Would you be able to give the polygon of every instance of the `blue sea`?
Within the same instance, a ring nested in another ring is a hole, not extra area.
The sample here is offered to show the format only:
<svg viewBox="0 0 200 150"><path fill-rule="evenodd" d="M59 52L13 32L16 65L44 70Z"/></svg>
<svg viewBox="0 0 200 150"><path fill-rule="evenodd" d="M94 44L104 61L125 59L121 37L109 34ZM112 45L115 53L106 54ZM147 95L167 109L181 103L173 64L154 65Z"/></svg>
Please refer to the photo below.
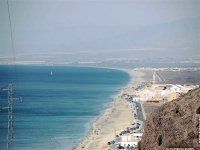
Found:
<svg viewBox="0 0 200 150"><path fill-rule="evenodd" d="M1 65L0 70L0 150L6 150L7 134L7 91L3 90L9 83L12 83L14 87L14 92L13 97L22 97L22 100L13 99L14 126L13 135L13 150L48 150L52 149L59 150L69 150L82 138L87 134L90 125L102 112L106 107L106 106L112 99L113 95L117 94L118 90L129 82L130 77L127 73L117 70L102 68L79 67L59 66L17 66Z"/></svg>

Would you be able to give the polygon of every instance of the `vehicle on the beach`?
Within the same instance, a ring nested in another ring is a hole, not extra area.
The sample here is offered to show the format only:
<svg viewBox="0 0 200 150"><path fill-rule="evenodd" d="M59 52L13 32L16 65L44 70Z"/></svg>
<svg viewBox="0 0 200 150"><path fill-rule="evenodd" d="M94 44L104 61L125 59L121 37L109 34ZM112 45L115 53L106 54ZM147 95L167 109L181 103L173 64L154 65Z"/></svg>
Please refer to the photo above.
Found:
<svg viewBox="0 0 200 150"><path fill-rule="evenodd" d="M115 141L113 140L108 142L107 141L107 145L115 144Z"/></svg>

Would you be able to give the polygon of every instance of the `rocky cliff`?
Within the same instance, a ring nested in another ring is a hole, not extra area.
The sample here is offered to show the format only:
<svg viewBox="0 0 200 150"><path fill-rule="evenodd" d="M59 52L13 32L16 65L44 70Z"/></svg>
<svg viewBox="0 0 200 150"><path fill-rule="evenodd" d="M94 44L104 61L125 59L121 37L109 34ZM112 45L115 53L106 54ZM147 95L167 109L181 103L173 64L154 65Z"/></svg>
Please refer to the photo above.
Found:
<svg viewBox="0 0 200 150"><path fill-rule="evenodd" d="M198 88L188 92L188 93L181 96L177 99L171 102L165 104L160 107L152 113L145 123L144 132L141 142L141 150L164 150L167 148L193 148L196 150L200 150L199 138L200 108L200 88Z"/></svg>

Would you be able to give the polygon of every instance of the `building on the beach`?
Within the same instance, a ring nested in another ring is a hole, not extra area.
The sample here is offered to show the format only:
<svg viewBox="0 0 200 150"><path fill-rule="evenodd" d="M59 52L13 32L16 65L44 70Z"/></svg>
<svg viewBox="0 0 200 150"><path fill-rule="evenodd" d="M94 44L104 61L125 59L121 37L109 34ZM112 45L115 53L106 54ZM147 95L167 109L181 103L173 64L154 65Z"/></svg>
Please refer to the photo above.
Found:
<svg viewBox="0 0 200 150"><path fill-rule="evenodd" d="M143 101L143 98L139 97L133 97L132 100L134 102L138 102Z"/></svg>
<svg viewBox="0 0 200 150"><path fill-rule="evenodd" d="M119 140L118 143L119 145L126 148L127 147L137 147L138 143L141 139L141 137L140 136L126 135L122 135Z"/></svg>
<svg viewBox="0 0 200 150"><path fill-rule="evenodd" d="M140 140L143 134L144 133L132 133L131 135L135 138L138 138L136 139Z"/></svg>

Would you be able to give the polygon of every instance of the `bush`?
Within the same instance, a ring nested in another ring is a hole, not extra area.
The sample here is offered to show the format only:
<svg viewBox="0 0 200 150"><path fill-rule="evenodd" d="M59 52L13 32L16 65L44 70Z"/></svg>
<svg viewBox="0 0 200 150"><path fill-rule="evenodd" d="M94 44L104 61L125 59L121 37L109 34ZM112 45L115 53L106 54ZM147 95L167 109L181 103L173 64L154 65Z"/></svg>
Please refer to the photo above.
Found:
<svg viewBox="0 0 200 150"><path fill-rule="evenodd" d="M176 114L180 113L179 112L179 108L177 106L176 108L175 111L176 109Z"/></svg>
<svg viewBox="0 0 200 150"><path fill-rule="evenodd" d="M196 109L196 114L200 114L200 107L198 107L197 111Z"/></svg>
<svg viewBox="0 0 200 150"><path fill-rule="evenodd" d="M138 150L141 150L141 141L139 141L138 144Z"/></svg>
<svg viewBox="0 0 200 150"><path fill-rule="evenodd" d="M158 138L158 144L159 146L162 145L162 135L159 135Z"/></svg>

